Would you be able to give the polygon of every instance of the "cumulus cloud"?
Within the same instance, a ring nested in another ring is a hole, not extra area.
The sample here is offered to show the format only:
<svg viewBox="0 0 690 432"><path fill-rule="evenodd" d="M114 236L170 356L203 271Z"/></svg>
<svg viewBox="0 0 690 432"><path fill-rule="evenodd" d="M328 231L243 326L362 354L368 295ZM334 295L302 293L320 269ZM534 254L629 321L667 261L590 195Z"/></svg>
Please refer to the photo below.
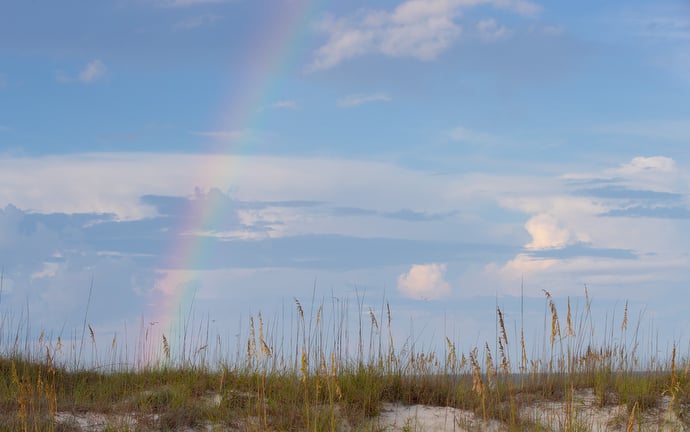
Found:
<svg viewBox="0 0 690 432"><path fill-rule="evenodd" d="M338 100L338 106L346 108L353 107L364 104L368 103L377 102L388 102L392 99L386 94L381 92L369 94L357 94L349 95Z"/></svg>
<svg viewBox="0 0 690 432"><path fill-rule="evenodd" d="M533 240L525 246L530 249L557 248L562 247L570 243L573 237L569 231L561 225L555 217L549 214L542 213L534 216L529 219L525 225L525 228Z"/></svg>
<svg viewBox="0 0 690 432"><path fill-rule="evenodd" d="M407 0L391 11L379 10L371 10L361 11L353 16L338 18L329 15L319 23L318 30L328 35L328 41L316 50L309 69L315 70L331 68L342 62L352 58L368 54L379 54L391 57L409 57L426 61L433 60L450 47L461 36L462 26L456 21L464 9L483 4L487 4L523 15L534 15L539 12L540 7L528 1L498 0ZM498 35L508 30L486 21L483 25L486 32Z"/></svg>
<svg viewBox="0 0 690 432"><path fill-rule="evenodd" d="M451 292L450 284L445 280L446 264L432 263L434 264L418 264L412 265L408 272L402 274L398 277L397 286L399 291L406 297L418 299L431 300L440 299L448 296Z"/></svg>
<svg viewBox="0 0 690 432"><path fill-rule="evenodd" d="M502 205L529 215L523 229L530 235L523 250L505 262L496 262L486 266L484 276L496 282L507 293L513 293L523 276L529 276L532 286L548 289L553 286L601 283L611 287L611 291L625 283L641 288L654 277L674 283L674 278L658 270L664 266L674 274L685 273L682 267L687 259L687 247L681 244L690 240L686 233L689 196L688 173L671 158L663 156L633 157L619 166L588 173L570 173L551 180L548 188L537 188L530 192L522 184L515 190L507 189L497 194Z"/></svg>
<svg viewBox="0 0 690 432"><path fill-rule="evenodd" d="M103 79L107 74L107 69L105 65L102 61L98 60L93 60L87 64L85 68L80 72L78 77L80 82L87 83L91 83Z"/></svg>

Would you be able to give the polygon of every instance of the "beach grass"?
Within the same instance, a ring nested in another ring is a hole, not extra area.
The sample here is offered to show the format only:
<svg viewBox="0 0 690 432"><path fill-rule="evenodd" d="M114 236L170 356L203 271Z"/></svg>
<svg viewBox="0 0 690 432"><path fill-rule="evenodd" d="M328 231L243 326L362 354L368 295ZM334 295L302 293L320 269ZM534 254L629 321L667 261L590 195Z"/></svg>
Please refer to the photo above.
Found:
<svg viewBox="0 0 690 432"><path fill-rule="evenodd" d="M135 350L121 345L115 336L108 346L98 346L98 336L85 318L81 336L67 341L42 334L30 339L27 322L7 329L11 320L3 317L0 344L0 431L86 431L75 419L80 415L102 415L101 431L155 430L317 431L378 430L374 420L386 403L451 407L469 411L482 421L499 421L505 430L544 430L575 431L588 430L588 421L573 407L580 391L591 391L599 408L621 406L620 422L610 430L644 430L644 414L664 405L682 425L690 426L690 388L688 360L674 343L667 354L641 355L640 323L630 326L626 302L619 322L609 321L604 332L598 332L591 315L591 300L586 292L584 309L575 311L569 298L560 311L550 293L545 292L544 346L528 347L521 327L517 336L509 339L503 311L496 306L496 337L463 353L456 349L456 341L446 335L436 349L416 346L412 337L396 344L391 325L393 311L385 300L378 311L366 308L359 297L352 306L348 301L314 302L307 308L296 298L289 318L269 325L260 314L250 317L231 355L220 337L210 336L205 321L193 327L188 322L175 340L143 323ZM525 409L539 402L560 402L566 411L555 427L525 413Z"/></svg>

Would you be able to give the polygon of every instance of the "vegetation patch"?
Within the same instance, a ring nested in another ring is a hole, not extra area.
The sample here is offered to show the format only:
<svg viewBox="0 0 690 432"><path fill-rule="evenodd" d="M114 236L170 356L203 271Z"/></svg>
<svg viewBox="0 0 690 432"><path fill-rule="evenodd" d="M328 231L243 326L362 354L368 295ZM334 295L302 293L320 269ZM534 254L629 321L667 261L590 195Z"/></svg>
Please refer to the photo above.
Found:
<svg viewBox="0 0 690 432"><path fill-rule="evenodd" d="M92 356L108 362L85 367L79 362L61 362L62 340L49 341L44 336L23 345L33 349L18 351L16 343L2 347L0 362L0 431L156 431L224 430L229 431L319 431L422 430L425 421L440 421L462 430L592 431L597 430L686 430L690 424L690 390L687 358L682 358L674 344L667 358L641 359L637 356L638 334L628 334L627 305L620 323L612 323L607 343L597 345L588 335L593 335L588 296L585 310L576 317L568 302L563 321L550 294L546 293L545 346L540 357L528 358L524 337L512 341L508 338L501 309L496 308L497 337L493 351L488 342L465 353L457 352L454 341L446 337L442 350L417 350L407 342L400 347L393 344L390 307L380 317L369 311L369 326L360 323L354 340L340 331L345 325L327 317L321 304L312 317L305 314L300 301L295 301L295 323L291 342L282 344L264 328L262 316L250 317L245 352L232 361L209 362L206 357L193 355L207 349L207 338L196 345L185 336L185 349L177 351L164 334L157 341L147 335L146 362L131 364L118 363L115 340L107 353ZM90 328L90 338L80 342L96 351L94 333ZM331 317L344 317L341 310L332 310ZM428 417L414 417L411 406ZM509 356L511 352L521 353L517 361Z"/></svg>

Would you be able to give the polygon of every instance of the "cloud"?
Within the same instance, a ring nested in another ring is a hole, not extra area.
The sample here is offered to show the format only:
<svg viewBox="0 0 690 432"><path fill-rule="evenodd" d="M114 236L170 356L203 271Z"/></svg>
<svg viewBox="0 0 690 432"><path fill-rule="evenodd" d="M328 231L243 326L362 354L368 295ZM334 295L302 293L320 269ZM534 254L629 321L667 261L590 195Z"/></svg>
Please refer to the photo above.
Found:
<svg viewBox="0 0 690 432"><path fill-rule="evenodd" d="M451 291L450 284L445 280L446 264L432 263L434 264L418 264L412 265L407 273L402 274L398 277L397 286L399 291L406 297L417 299L432 300L441 299L450 295Z"/></svg>
<svg viewBox="0 0 690 432"><path fill-rule="evenodd" d="M246 216L265 222L280 219L285 225L274 227L291 235L311 233L335 233L345 235L374 235L398 237L409 229L410 219L445 219L461 225L460 219L446 217L456 210L459 202L452 196L443 196L455 184L443 176L404 168L390 163L329 158L249 156L147 153L101 153L57 156L25 157L0 156L0 165L7 168L0 172L0 205L12 203L21 208L43 213L55 212L113 214L119 220L133 220L157 216L156 208L140 199L144 195L188 197L193 194L196 187L205 192L214 188L225 192L233 189L233 198L247 202L327 202L328 206L316 207L308 212L303 208L279 205L240 209ZM374 211L374 218L365 225L348 223L348 215L338 215L331 207L359 208ZM438 239L448 238L441 229L429 227ZM381 191L381 195L373 194L373 190Z"/></svg>
<svg viewBox="0 0 690 432"><path fill-rule="evenodd" d="M620 185L608 185L594 188L580 189L574 192L579 195L610 199L631 200L659 201L661 202L676 201L682 198L682 194L650 190L634 189Z"/></svg>
<svg viewBox="0 0 690 432"><path fill-rule="evenodd" d="M0 74L0 89L3 89L8 87L8 81L5 75L1 73Z"/></svg>
<svg viewBox="0 0 690 432"><path fill-rule="evenodd" d="M80 82L87 83L91 83L102 79L106 77L107 73L107 69L105 65L102 61L98 60L93 60L87 64L85 68L79 73L78 77Z"/></svg>
<svg viewBox="0 0 690 432"><path fill-rule="evenodd" d="M392 99L386 94L381 92L369 94L357 94L349 95L338 100L338 106L346 108L354 107L360 105L375 102L388 102Z"/></svg>
<svg viewBox="0 0 690 432"><path fill-rule="evenodd" d="M443 174L406 168L386 162L321 158L176 154L123 153L30 157L0 156L0 260L5 267L8 308L30 299L34 315L53 310L45 317L83 317L83 304L91 276L95 275L94 315L112 318L123 311L138 318L154 296L184 286L198 286L214 317L223 316L219 299L232 299L232 308L264 308L278 297L310 296L316 274L318 287L350 287L369 283L368 297L392 283L400 297L429 299L479 296L518 293L523 275L527 295L538 295L543 287L556 295L579 294L586 282L598 296L624 296L639 299L665 286L676 297L684 294L688 277L690 233L687 218L600 217L617 209L641 213L636 207L652 208L669 194L679 195L667 204L680 209L688 200L687 164L663 156L634 158L589 172L574 169L572 164L545 171L535 164L529 174L513 172ZM253 282L270 273L259 290ZM579 190L590 185L596 192L582 195ZM612 188L596 190L602 184Z"/></svg>
<svg viewBox="0 0 690 432"><path fill-rule="evenodd" d="M680 244L690 240L687 234L690 196L687 179L688 171L671 158L663 156L637 156L618 166L591 173L567 173L528 193L527 185L521 185L512 193L510 187L498 193L500 203L507 208L525 212L529 217L523 228L530 235L522 250L505 262L496 261L484 267L483 277L500 287L499 292L515 294L522 277L529 280L536 293L542 288L551 290L554 286L563 286L600 284L606 286L607 295L613 295L623 286L635 292L634 296L643 297L648 284L656 278L675 284L675 276L665 275L664 271L674 274L687 273L683 268L688 252L687 247ZM582 190L581 185L592 185L597 187ZM535 178L532 188L539 183Z"/></svg>
<svg viewBox="0 0 690 432"><path fill-rule="evenodd" d="M670 172L674 170L676 165L674 160L668 157L658 156L653 157L635 157L628 163L623 165L620 169L621 173L632 174L644 171L661 171Z"/></svg>
<svg viewBox="0 0 690 432"><path fill-rule="evenodd" d="M488 19L480 20L476 25L476 29L481 39L486 42L494 42L508 37L513 33L508 28L503 25L498 24L495 19L491 18L492 19Z"/></svg>
<svg viewBox="0 0 690 432"><path fill-rule="evenodd" d="M594 248L585 243L579 242L567 246L531 251L527 253L530 257L540 259L569 259L581 257L595 257L619 259L637 259L637 255L633 251L625 249L603 248Z"/></svg>
<svg viewBox="0 0 690 432"><path fill-rule="evenodd" d="M396 219L413 222L418 222L439 220L451 216L454 212L450 212L443 214L437 214L439 213L432 214L410 210L408 209L404 209L392 212L383 212L381 216L387 217L392 219Z"/></svg>
<svg viewBox="0 0 690 432"><path fill-rule="evenodd" d="M60 70L55 72L55 79L59 82L65 84L76 82L87 84L90 84L104 79L107 77L108 71L104 63L100 60L96 59L97 60L90 61L75 77L72 75Z"/></svg>
<svg viewBox="0 0 690 432"><path fill-rule="evenodd" d="M532 241L526 245L526 248L531 249L560 248L571 242L574 236L567 228L563 227L553 215L543 213L534 216L529 219L525 225L525 228L532 238Z"/></svg>
<svg viewBox="0 0 690 432"><path fill-rule="evenodd" d="M449 48L460 36L462 29L456 20L464 10L482 4L487 4L527 16L532 16L538 13L540 9L536 4L526 1L496 0L477 1L473 0L407 0L391 11L379 10L364 10L353 16L338 18L327 16L318 24L318 30L328 35L328 41L314 52L314 58L308 69L315 70L328 69L344 61L367 54L379 54L390 57L409 57L425 61L433 60ZM499 27L491 28L491 23L487 21L484 25L486 33L499 34L503 30Z"/></svg>
<svg viewBox="0 0 690 432"><path fill-rule="evenodd" d="M643 218L668 219L690 219L690 209L683 207L671 207L657 206L653 207L647 206L641 206L637 205L619 209L613 209L600 215L606 217L620 217Z"/></svg>

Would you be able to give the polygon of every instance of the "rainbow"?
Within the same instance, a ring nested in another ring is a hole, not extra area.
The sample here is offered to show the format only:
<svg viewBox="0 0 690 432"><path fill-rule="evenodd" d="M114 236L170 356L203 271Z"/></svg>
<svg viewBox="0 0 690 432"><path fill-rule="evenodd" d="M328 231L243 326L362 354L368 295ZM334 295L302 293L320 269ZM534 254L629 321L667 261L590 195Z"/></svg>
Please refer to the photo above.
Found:
<svg viewBox="0 0 690 432"><path fill-rule="evenodd" d="M280 91L278 78L297 63L297 58L310 25L322 13L325 0L294 0L290 2L284 2L283 11L271 13L271 21L257 26L256 32L262 34L249 42L253 45L250 53L244 58L234 63L236 68L239 64L246 80L238 93L238 86L233 86L231 91L226 91L226 108L215 121L219 131L233 131L233 140L217 140L213 153L218 158L211 158L210 166L204 166L200 176L199 185L217 185L221 190L227 187L238 172L237 159L226 156L241 153L251 143L250 131L259 129L260 113L263 108L275 102L275 95ZM198 201L191 207L183 225L176 227L175 233L183 233L169 249L161 270L163 277L156 283L152 322L157 322L168 335L182 330L180 321L190 308L195 295L194 272L186 270L195 268L205 260L204 237L194 235L220 215L212 200Z"/></svg>

